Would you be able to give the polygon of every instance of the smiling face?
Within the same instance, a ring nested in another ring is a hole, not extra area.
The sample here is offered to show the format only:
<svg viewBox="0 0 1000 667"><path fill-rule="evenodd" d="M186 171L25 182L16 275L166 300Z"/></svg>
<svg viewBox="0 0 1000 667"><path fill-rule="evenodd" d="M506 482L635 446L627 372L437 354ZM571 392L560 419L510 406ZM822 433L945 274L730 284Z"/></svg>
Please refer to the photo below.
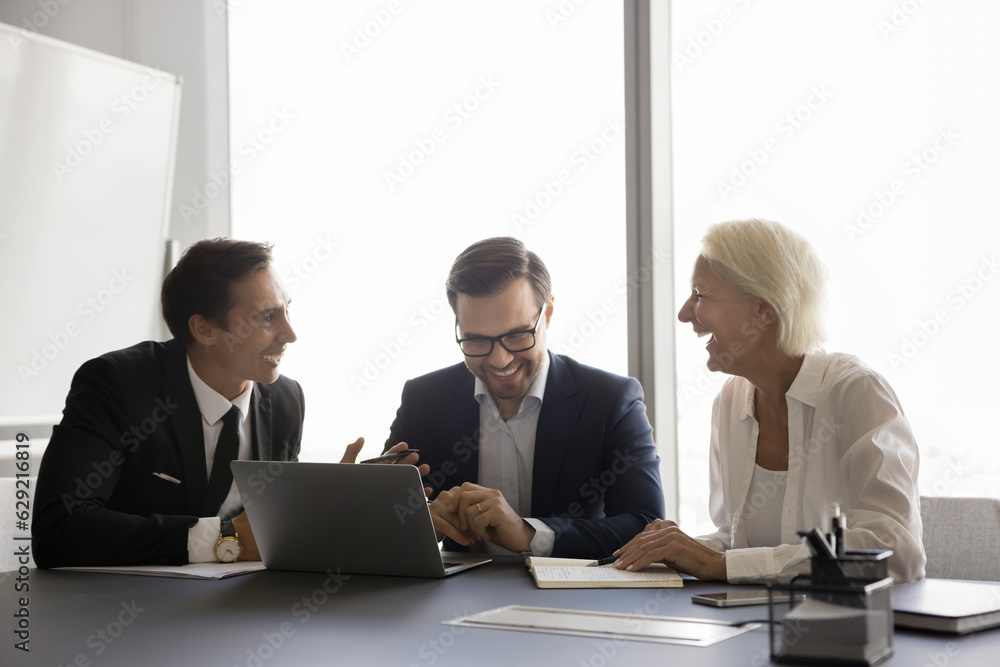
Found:
<svg viewBox="0 0 1000 667"><path fill-rule="evenodd" d="M248 276L233 284L231 288L234 304L227 313L224 325L213 323L198 314L191 318L198 349L190 352L196 372L211 387L230 400L244 392L252 381L270 384L278 379L280 361L288 344L297 339L290 323L288 309L289 301L273 269L267 269Z"/></svg>
<svg viewBox="0 0 1000 667"><path fill-rule="evenodd" d="M531 349L513 353L507 351L498 343L494 343L492 352L487 357L465 357L466 366L477 377L483 381L506 419L515 414L532 383L538 375L547 352L546 330L553 311L553 298L549 297L535 335L535 345ZM513 332L529 330L534 327L539 315L536 295L526 277L515 280L501 293L490 297L474 297L459 293L456 300L456 314L460 338L501 336Z"/></svg>
<svg viewBox="0 0 1000 667"><path fill-rule="evenodd" d="M700 336L710 336L705 348L709 356L707 367L713 371L720 371L735 375L743 375L748 364L767 337L769 325L772 321L773 310L759 298L743 296L729 283L720 278L703 255L698 255L691 280L692 293L679 310L678 319L685 323L691 323L695 332Z"/></svg>

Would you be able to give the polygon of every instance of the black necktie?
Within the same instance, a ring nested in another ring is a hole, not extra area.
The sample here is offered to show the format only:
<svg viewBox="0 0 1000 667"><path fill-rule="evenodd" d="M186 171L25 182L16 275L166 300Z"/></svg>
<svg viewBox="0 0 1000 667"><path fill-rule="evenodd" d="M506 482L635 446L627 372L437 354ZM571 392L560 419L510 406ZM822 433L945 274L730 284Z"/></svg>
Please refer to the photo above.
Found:
<svg viewBox="0 0 1000 667"><path fill-rule="evenodd" d="M230 466L230 462L238 457L240 412L234 405L223 418L223 427L218 440L213 461L211 476L208 486L206 505L211 516L215 516L228 495L233 481L233 476Z"/></svg>

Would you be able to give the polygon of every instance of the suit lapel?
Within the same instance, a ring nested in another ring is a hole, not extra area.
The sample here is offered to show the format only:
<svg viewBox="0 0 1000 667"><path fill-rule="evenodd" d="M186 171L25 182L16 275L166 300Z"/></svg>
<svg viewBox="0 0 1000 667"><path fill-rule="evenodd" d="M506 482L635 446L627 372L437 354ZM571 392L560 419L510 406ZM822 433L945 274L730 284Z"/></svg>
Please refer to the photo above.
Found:
<svg viewBox="0 0 1000 667"><path fill-rule="evenodd" d="M584 402L585 394L580 391L572 374L566 364L559 356L549 353L550 366L537 427L533 468L531 516L541 517L550 515L552 511L553 493L559 473Z"/></svg>
<svg viewBox="0 0 1000 667"><path fill-rule="evenodd" d="M216 509L207 514L205 505L208 484L205 447L201 413L191 385L186 362L186 351L182 343L172 340L165 346L164 363L161 384L164 402L178 406L172 412L170 421L174 434L175 442L183 471L187 512L199 516L214 516Z"/></svg>
<svg viewBox="0 0 1000 667"><path fill-rule="evenodd" d="M273 459L272 435L273 431L271 403L270 393L266 388L255 382L253 392L251 409L252 421L252 459L268 461Z"/></svg>
<svg viewBox="0 0 1000 667"><path fill-rule="evenodd" d="M458 470L452 479L460 484L465 481L478 480L478 469L480 438L479 404L474 395L475 377L466 371L449 397L450 404L447 413L455 416L452 424L455 429L451 435L453 442L447 443L449 448L447 456L451 458ZM463 461L461 456L456 456L457 442L465 444L459 451L471 450L472 454L467 460ZM465 438L472 438L471 443Z"/></svg>

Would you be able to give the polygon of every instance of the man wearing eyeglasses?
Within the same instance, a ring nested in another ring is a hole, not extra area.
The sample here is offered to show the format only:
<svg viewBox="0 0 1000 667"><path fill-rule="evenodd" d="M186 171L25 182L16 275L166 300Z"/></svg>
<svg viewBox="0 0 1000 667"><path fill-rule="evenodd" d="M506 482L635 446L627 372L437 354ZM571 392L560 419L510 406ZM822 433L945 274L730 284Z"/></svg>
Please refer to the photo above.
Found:
<svg viewBox="0 0 1000 667"><path fill-rule="evenodd" d="M456 317L456 339L465 361L406 382L386 448L405 441L432 470L423 480L432 489L430 510L439 539L449 539L448 548L474 546L493 553L517 552L543 556L605 558L664 512L657 457L639 383L548 352L546 331L554 310L550 276L543 262L514 238L491 238L471 245L454 262L447 281L447 295Z"/></svg>

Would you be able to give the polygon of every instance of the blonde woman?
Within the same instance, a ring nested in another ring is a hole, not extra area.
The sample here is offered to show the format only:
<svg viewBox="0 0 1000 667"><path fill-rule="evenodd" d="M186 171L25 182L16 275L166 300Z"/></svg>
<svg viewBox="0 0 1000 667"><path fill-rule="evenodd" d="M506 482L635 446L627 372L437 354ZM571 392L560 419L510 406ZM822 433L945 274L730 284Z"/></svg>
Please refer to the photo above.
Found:
<svg viewBox="0 0 1000 667"><path fill-rule="evenodd" d="M830 505L838 503L846 521L845 549L892 549L888 571L898 583L923 578L925 565L917 483L919 450L897 397L885 379L851 355L821 351L824 268L806 239L778 223L754 219L716 224L708 230L692 274L691 294L678 313L679 321L691 324L696 335L707 336L708 369L731 375L714 402L711 439L711 515L717 531L699 538L688 537L673 521L656 520L616 552L618 569L636 570L658 561L699 578L741 583L785 579L808 568L808 552L795 531L830 526Z"/></svg>

